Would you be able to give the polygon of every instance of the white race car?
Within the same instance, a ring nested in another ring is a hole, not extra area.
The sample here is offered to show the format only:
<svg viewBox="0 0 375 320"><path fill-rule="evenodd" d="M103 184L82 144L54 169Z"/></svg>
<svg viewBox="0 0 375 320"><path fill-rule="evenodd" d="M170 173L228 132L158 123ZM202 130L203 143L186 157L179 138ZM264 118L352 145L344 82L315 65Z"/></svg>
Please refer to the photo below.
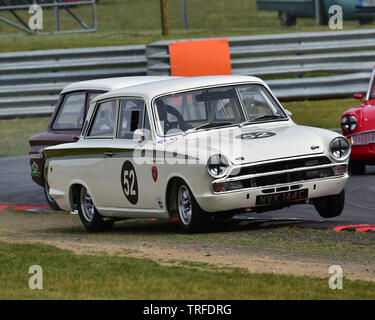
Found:
<svg viewBox="0 0 375 320"><path fill-rule="evenodd" d="M63 210L70 211L77 209L83 225L90 231L97 231L112 226L114 221L125 218L177 218L182 227L190 231L197 231L215 216L225 217L243 212L261 212L301 203L312 203L323 218L330 218L340 215L344 206L344 188L348 178L347 168L351 145L345 137L332 131L295 124L265 83L258 78L243 76L211 76L207 77L178 78L137 85L98 96L92 102L78 142L45 148L46 162L44 174L50 186L50 195Z"/></svg>

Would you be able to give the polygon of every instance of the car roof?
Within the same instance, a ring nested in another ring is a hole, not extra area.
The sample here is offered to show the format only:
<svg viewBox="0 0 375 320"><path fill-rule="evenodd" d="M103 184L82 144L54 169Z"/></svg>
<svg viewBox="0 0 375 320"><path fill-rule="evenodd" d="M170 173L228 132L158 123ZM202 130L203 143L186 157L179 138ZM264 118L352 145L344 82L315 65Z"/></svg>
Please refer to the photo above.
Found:
<svg viewBox="0 0 375 320"><path fill-rule="evenodd" d="M250 82L262 84L267 86L262 80L256 77L246 76L229 75L227 76L211 76L189 77L177 77L172 79L157 81L156 82L140 84L121 89L115 90L101 95L95 98L93 101L122 96L140 96L149 100L157 96L180 91L192 90L204 87L227 85Z"/></svg>
<svg viewBox="0 0 375 320"><path fill-rule="evenodd" d="M164 76L130 76L128 77L119 77L90 80L85 81L77 82L70 84L63 89L61 93L64 93L81 90L98 90L111 91L130 86L151 82L176 78L178 77Z"/></svg>

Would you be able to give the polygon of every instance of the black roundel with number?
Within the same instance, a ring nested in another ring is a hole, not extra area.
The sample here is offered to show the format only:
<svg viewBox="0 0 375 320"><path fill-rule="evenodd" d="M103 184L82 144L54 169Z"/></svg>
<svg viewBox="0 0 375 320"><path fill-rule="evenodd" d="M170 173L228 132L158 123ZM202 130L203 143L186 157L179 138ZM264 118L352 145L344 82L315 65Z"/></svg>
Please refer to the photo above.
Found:
<svg viewBox="0 0 375 320"><path fill-rule="evenodd" d="M126 197L131 204L135 205L138 201L138 186L136 173L134 167L130 161L125 161L122 167L121 176L121 183L123 191Z"/></svg>
<svg viewBox="0 0 375 320"><path fill-rule="evenodd" d="M252 132L250 133L246 133L241 135L240 138L243 139L259 139L271 137L277 134L273 132Z"/></svg>

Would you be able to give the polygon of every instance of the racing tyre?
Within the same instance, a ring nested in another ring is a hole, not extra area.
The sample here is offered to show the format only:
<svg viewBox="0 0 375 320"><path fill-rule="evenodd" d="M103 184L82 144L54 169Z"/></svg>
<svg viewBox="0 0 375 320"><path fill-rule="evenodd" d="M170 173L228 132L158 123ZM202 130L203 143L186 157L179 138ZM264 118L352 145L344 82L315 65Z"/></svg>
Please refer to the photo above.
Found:
<svg viewBox="0 0 375 320"><path fill-rule="evenodd" d="M85 187L82 187L80 191L78 203L78 208L79 216L83 224L88 231L92 232L96 232L111 229L114 223L114 220L104 220L97 210L94 204L90 195Z"/></svg>
<svg viewBox="0 0 375 320"><path fill-rule="evenodd" d="M331 218L339 216L342 212L344 207L345 199L345 190L343 190L340 194L336 195L323 197L319 198L314 201L314 205L320 216L324 218Z"/></svg>
<svg viewBox="0 0 375 320"><path fill-rule="evenodd" d="M62 211L61 209L57 204L55 200L49 195L49 190L50 188L47 181L44 179L43 178L44 182L44 192L46 200L48 203L50 207L53 211Z"/></svg>
<svg viewBox="0 0 375 320"><path fill-rule="evenodd" d="M296 16L293 16L284 11L280 12L279 11L279 16L282 26L294 26L296 23Z"/></svg>
<svg viewBox="0 0 375 320"><path fill-rule="evenodd" d="M362 175L366 173L366 171L365 164L361 162L353 161L349 161L349 168L348 168L350 173L354 175Z"/></svg>
<svg viewBox="0 0 375 320"><path fill-rule="evenodd" d="M176 199L176 205L180 224L185 231L192 233L196 232L203 231L209 221L210 215L206 213L200 208L193 195L189 187L182 181L177 187Z"/></svg>

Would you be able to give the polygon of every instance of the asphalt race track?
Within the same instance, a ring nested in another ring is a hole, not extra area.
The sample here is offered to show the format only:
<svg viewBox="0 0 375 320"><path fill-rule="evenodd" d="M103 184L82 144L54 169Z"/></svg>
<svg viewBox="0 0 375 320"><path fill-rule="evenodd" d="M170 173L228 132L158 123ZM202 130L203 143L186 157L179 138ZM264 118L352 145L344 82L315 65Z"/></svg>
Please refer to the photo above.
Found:
<svg viewBox="0 0 375 320"><path fill-rule="evenodd" d="M44 198L43 189L34 183L31 179L29 161L28 157L20 158L6 158L0 160L0 205L46 206L47 204ZM340 224L375 224L375 167L367 167L367 173L363 176L351 176L346 187L346 203L344 211L341 216L333 219L325 219L325 221L340 222ZM262 218L272 220L276 219L289 220L305 220L320 222L323 220L317 213L312 205L296 205L286 209L259 214L248 214L244 216L245 220L251 220L255 218Z"/></svg>

